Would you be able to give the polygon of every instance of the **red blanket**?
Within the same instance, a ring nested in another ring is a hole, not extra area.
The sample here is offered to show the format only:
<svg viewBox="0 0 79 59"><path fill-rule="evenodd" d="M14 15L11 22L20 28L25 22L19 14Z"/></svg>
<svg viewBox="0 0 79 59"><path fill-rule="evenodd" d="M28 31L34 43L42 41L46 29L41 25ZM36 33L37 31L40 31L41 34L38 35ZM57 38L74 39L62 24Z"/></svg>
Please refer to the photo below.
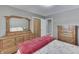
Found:
<svg viewBox="0 0 79 59"><path fill-rule="evenodd" d="M54 38L49 35L45 36L37 38L36 38L30 41L31 40L27 41L26 41L20 44L19 47L18 47L21 54L30 54L36 51L44 46L53 40L53 39Z"/></svg>

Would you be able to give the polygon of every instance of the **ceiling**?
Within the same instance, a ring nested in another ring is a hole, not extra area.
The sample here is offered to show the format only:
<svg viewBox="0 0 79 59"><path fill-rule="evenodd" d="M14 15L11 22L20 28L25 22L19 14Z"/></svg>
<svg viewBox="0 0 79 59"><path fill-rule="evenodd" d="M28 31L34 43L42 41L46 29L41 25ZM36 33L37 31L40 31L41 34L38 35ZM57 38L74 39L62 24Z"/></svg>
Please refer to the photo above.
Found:
<svg viewBox="0 0 79 59"><path fill-rule="evenodd" d="M79 5L53 5L49 6L37 5L10 5L10 7L12 7L20 9L25 11L32 12L32 13L44 16L48 16L54 14L55 14L66 11L71 10L77 8L79 8Z"/></svg>

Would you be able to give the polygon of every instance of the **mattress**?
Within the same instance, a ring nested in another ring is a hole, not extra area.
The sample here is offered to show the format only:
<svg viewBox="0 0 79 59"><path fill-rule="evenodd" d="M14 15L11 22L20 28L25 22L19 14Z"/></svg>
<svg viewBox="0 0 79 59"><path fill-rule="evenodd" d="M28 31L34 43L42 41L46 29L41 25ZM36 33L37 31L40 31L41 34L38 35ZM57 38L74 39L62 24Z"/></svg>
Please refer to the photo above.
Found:
<svg viewBox="0 0 79 59"><path fill-rule="evenodd" d="M49 44L44 47L40 49L33 53L36 54L79 54L79 46L74 45L67 43L57 40L55 40L49 43Z"/></svg>

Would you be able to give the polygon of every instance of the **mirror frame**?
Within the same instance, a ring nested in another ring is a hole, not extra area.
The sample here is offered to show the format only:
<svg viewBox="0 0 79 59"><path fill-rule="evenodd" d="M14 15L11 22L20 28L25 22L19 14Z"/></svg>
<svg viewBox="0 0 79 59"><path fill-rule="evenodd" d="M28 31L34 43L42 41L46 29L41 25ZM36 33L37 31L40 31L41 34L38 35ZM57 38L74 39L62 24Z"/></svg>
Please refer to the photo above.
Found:
<svg viewBox="0 0 79 59"><path fill-rule="evenodd" d="M30 19L28 18L17 16L5 16L6 20L6 35L10 33L13 33L11 32L10 31L10 19L13 18L25 19L28 20L29 24L28 22L28 31L30 31Z"/></svg>

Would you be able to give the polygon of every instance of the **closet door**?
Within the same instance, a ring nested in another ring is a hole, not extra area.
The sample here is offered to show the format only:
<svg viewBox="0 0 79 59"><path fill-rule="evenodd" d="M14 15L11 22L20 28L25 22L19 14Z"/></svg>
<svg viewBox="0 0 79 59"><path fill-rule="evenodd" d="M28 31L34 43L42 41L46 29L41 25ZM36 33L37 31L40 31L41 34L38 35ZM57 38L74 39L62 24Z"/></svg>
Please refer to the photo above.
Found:
<svg viewBox="0 0 79 59"><path fill-rule="evenodd" d="M36 18L34 20L34 33L35 37L40 37L41 35L41 20Z"/></svg>

